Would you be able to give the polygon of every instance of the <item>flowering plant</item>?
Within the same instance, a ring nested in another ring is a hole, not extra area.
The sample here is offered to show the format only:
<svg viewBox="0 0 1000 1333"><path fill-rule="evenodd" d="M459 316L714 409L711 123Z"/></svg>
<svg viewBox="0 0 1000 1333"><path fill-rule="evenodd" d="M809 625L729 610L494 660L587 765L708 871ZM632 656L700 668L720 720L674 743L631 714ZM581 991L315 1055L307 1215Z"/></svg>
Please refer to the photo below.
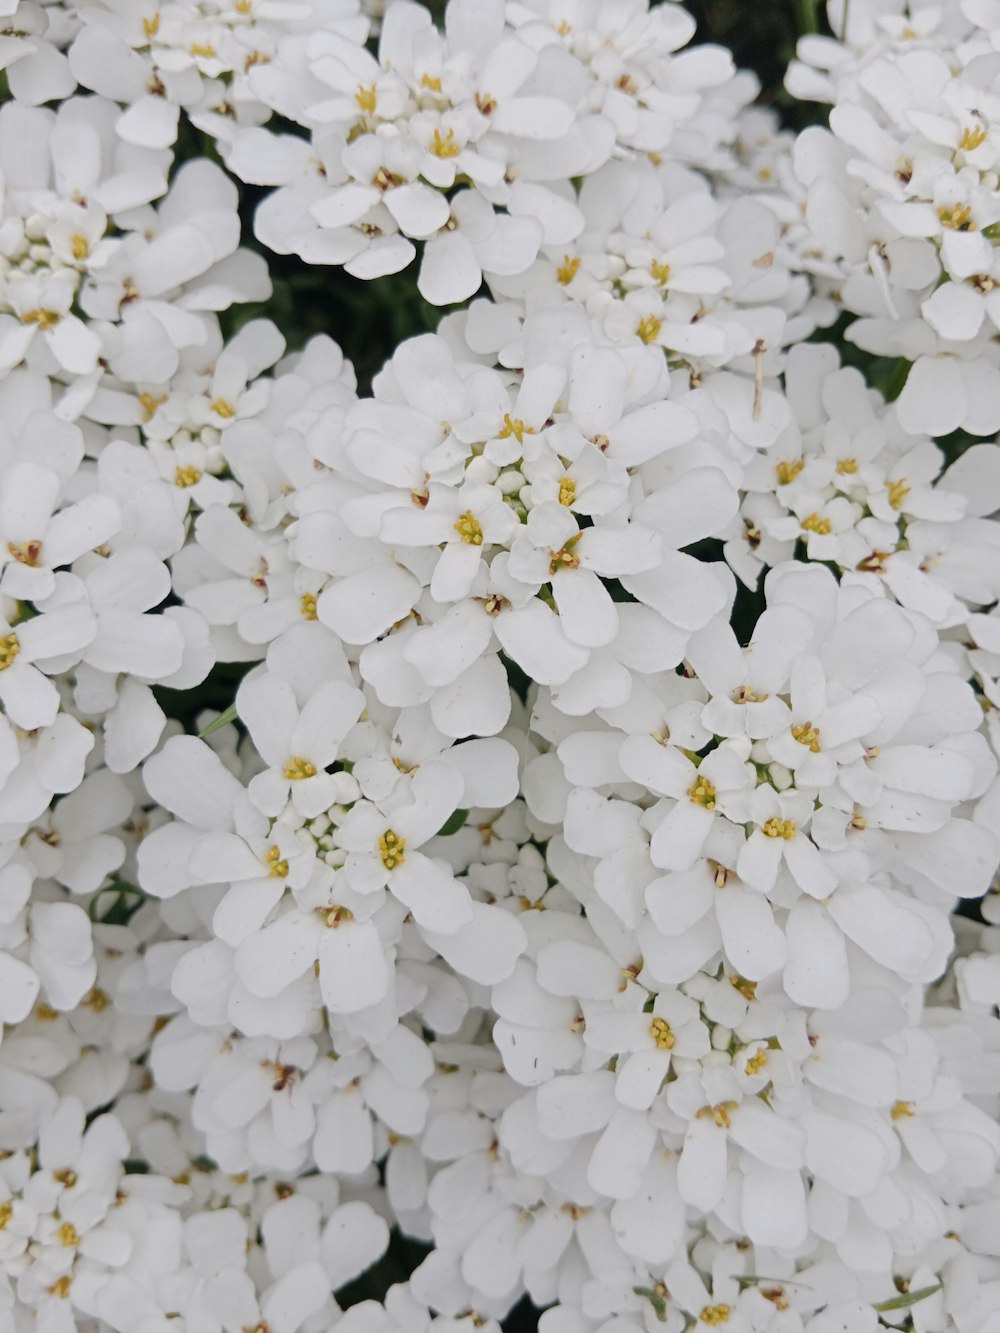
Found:
<svg viewBox="0 0 1000 1333"><path fill-rule="evenodd" d="M0 1330L21 1333L496 1333L703 1333L997 1333L1000 1321L1000 451L1000 2L835 0L808 19L786 78L787 129L723 46L693 43L695 22L675 0L386 0L0 0L0 952ZM388 358L361 388L347 350L369 366L377 322Z"/></svg>

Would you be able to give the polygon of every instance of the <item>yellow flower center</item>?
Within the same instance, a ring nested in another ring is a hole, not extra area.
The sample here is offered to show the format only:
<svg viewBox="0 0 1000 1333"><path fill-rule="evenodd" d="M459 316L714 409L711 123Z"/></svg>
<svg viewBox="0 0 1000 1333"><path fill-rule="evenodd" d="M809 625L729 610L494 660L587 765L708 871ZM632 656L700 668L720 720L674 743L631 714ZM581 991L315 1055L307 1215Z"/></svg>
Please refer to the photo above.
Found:
<svg viewBox="0 0 1000 1333"><path fill-rule="evenodd" d="M857 459L848 457L837 460L836 469L837 473L841 475L852 475L856 473L858 469Z"/></svg>
<svg viewBox="0 0 1000 1333"><path fill-rule="evenodd" d="M461 151L460 145L456 142L453 130L449 127L443 137L439 128L434 128L433 138L430 150L432 154L440 158L445 159L456 157Z"/></svg>
<svg viewBox="0 0 1000 1333"><path fill-rule="evenodd" d="M221 397L214 400L210 403L210 410L214 412L219 416L225 419L230 419L236 415L236 408L227 400Z"/></svg>
<svg viewBox="0 0 1000 1333"><path fill-rule="evenodd" d="M406 841L389 828L379 840L378 845L379 851L383 864L387 870L393 870L405 861L405 854Z"/></svg>
<svg viewBox="0 0 1000 1333"><path fill-rule="evenodd" d="M81 1002L83 1006L91 1008L95 1012L99 1013L104 1011L110 1003L110 999L106 991L98 987L94 987Z"/></svg>
<svg viewBox="0 0 1000 1333"><path fill-rule="evenodd" d="M318 620L317 605L317 596L312 593L304 593L300 600L300 614L305 620L314 621Z"/></svg>
<svg viewBox="0 0 1000 1333"><path fill-rule="evenodd" d="M710 811L715 809L717 790L714 784L704 776L699 776L694 784L688 791L688 795L691 802Z"/></svg>
<svg viewBox="0 0 1000 1333"><path fill-rule="evenodd" d="M497 438L502 439L513 437L519 444L523 443L524 435L536 433L534 429L525 425L524 420L517 418L513 418L508 414L504 414L503 425L498 434Z"/></svg>
<svg viewBox="0 0 1000 1333"><path fill-rule="evenodd" d="M959 145L959 149L966 152L971 152L978 148L987 138L987 130L980 126L964 128Z"/></svg>
<svg viewBox="0 0 1000 1333"><path fill-rule="evenodd" d="M182 466L178 465L175 471L174 485L180 488L189 488L194 486L201 480L203 473L193 465Z"/></svg>
<svg viewBox="0 0 1000 1333"><path fill-rule="evenodd" d="M557 279L560 284L566 286L573 280L580 268L582 260L579 256L574 256L564 255L563 263L557 267L556 274Z"/></svg>
<svg viewBox="0 0 1000 1333"><path fill-rule="evenodd" d="M81 261L88 257L90 248L87 238L81 234L77 233L71 237L71 248L74 260Z"/></svg>
<svg viewBox="0 0 1000 1333"><path fill-rule="evenodd" d="M143 418L147 423L155 413L158 407L167 401L167 395L155 396L147 391L138 395L138 400L143 412Z"/></svg>
<svg viewBox="0 0 1000 1333"><path fill-rule="evenodd" d="M731 1128L731 1122L730 1113L738 1108L739 1103L735 1101L726 1101L713 1106L709 1105L703 1106L696 1114L697 1119L712 1119L718 1128Z"/></svg>
<svg viewBox="0 0 1000 1333"><path fill-rule="evenodd" d="M832 531L832 523L828 518L820 516L818 513L812 513L801 521L801 527L803 531L811 532L821 535L829 535Z"/></svg>
<svg viewBox="0 0 1000 1333"><path fill-rule="evenodd" d="M68 1274L60 1277L50 1286L47 1289L48 1294L64 1299L68 1296L72 1283L72 1277Z"/></svg>
<svg viewBox="0 0 1000 1333"><path fill-rule="evenodd" d="M897 1100L893 1106L891 1112L891 1117L893 1121L913 1117L915 1113L914 1105L912 1102Z"/></svg>
<svg viewBox="0 0 1000 1333"><path fill-rule="evenodd" d="M648 345L654 342L660 331L663 322L654 315L647 315L641 319L636 329L637 336L644 344Z"/></svg>
<svg viewBox="0 0 1000 1333"><path fill-rule="evenodd" d="M372 179L372 183L382 192L386 192L405 183L405 179L398 174L390 171L384 166L380 166Z"/></svg>
<svg viewBox="0 0 1000 1333"><path fill-rule="evenodd" d="M282 859L279 847L271 846L265 856L265 860L269 867L269 878L286 878L289 872L288 860Z"/></svg>
<svg viewBox="0 0 1000 1333"><path fill-rule="evenodd" d="M43 546L41 540L34 540L18 543L8 543L7 550L14 560L30 567L37 567Z"/></svg>
<svg viewBox="0 0 1000 1333"><path fill-rule="evenodd" d="M159 30L160 22L160 17L158 13L151 18L144 18L142 21L143 32L147 39L151 39L156 36Z"/></svg>
<svg viewBox="0 0 1000 1333"><path fill-rule="evenodd" d="M67 1188L72 1188L76 1183L78 1178L76 1172L69 1168L58 1169L53 1171L53 1178L59 1183L63 1185Z"/></svg>
<svg viewBox="0 0 1000 1333"><path fill-rule="evenodd" d="M788 485L800 475L805 466L804 459L800 458L795 460L779 462L775 467L775 474L780 485Z"/></svg>
<svg viewBox="0 0 1000 1333"><path fill-rule="evenodd" d="M791 730L793 738L799 743L807 747L813 753L819 753L821 748L820 743L820 733L818 729L813 727L812 723L808 721L793 726Z"/></svg>
<svg viewBox="0 0 1000 1333"><path fill-rule="evenodd" d="M16 634L10 633L0 639L0 671L8 669L13 663L20 651L20 644Z"/></svg>
<svg viewBox="0 0 1000 1333"><path fill-rule="evenodd" d="M579 534L571 539L558 551L550 551L550 565L549 569L550 575L554 575L563 570L574 570L580 567L580 559L575 553L574 548L579 540Z"/></svg>
<svg viewBox="0 0 1000 1333"><path fill-rule="evenodd" d="M650 1033L658 1050L671 1050L675 1044L675 1037L668 1023L663 1018L655 1017L652 1021L650 1027Z"/></svg>
<svg viewBox="0 0 1000 1333"><path fill-rule="evenodd" d="M573 478L564 475L559 484L558 500L560 504L566 507L570 507L574 503L576 496L576 484Z"/></svg>
<svg viewBox="0 0 1000 1333"><path fill-rule="evenodd" d="M354 95L354 100L363 114L371 115L375 112L377 99L375 85L368 86L370 87L359 86Z"/></svg>
<svg viewBox="0 0 1000 1333"><path fill-rule="evenodd" d="M907 484L905 479L902 478L887 484L887 494L890 506L897 511L901 508L907 495L909 494L911 489Z"/></svg>
<svg viewBox="0 0 1000 1333"><path fill-rule="evenodd" d="M64 1222L59 1228L57 1234L61 1245L66 1248L78 1246L80 1241L79 1235L72 1223Z"/></svg>
<svg viewBox="0 0 1000 1333"><path fill-rule="evenodd" d="M770 838L779 838L785 840L791 840L796 836L797 828L795 821L782 819L778 817L772 817L766 821L762 827L763 834Z"/></svg>
<svg viewBox="0 0 1000 1333"><path fill-rule="evenodd" d="M746 1073L751 1076L756 1075L767 1062L767 1051L763 1047L747 1060L745 1067Z"/></svg>
<svg viewBox="0 0 1000 1333"><path fill-rule="evenodd" d="M421 76L420 85L424 88L433 92L442 92L442 81L440 76L425 73Z"/></svg>
<svg viewBox="0 0 1000 1333"><path fill-rule="evenodd" d="M35 325L43 331L48 331L55 327L61 319L59 312L44 308L36 308L21 316L21 322L27 325Z"/></svg>
<svg viewBox="0 0 1000 1333"><path fill-rule="evenodd" d="M13 1215L13 1204L8 1200L0 1204L0 1231L5 1230Z"/></svg>
<svg viewBox="0 0 1000 1333"><path fill-rule="evenodd" d="M294 755L283 768L283 776L290 781L297 781L311 778L317 775L317 769L309 760Z"/></svg>
<svg viewBox="0 0 1000 1333"><path fill-rule="evenodd" d="M707 1306L699 1313L699 1321L711 1326L719 1326L729 1321L730 1313L730 1307L724 1303L719 1305Z"/></svg>
<svg viewBox="0 0 1000 1333"><path fill-rule="evenodd" d="M966 232L974 230L971 207L965 204L939 206L937 212L942 225L946 228L957 231Z"/></svg>
<svg viewBox="0 0 1000 1333"><path fill-rule="evenodd" d="M483 543L483 534L481 526L471 510L467 510L452 527L458 533L462 543L480 547Z"/></svg>
<svg viewBox="0 0 1000 1333"><path fill-rule="evenodd" d="M749 980L737 974L734 974L729 977L730 984L749 1002L753 1002L756 997L756 987L757 983Z"/></svg>
<svg viewBox="0 0 1000 1333"><path fill-rule="evenodd" d="M354 913L348 908L338 904L319 909L327 928L336 929L342 924L354 920Z"/></svg>
<svg viewBox="0 0 1000 1333"><path fill-rule="evenodd" d="M210 43L192 43L190 47L190 53L194 56L199 58L210 59L215 57L217 53L215 47Z"/></svg>
<svg viewBox="0 0 1000 1333"><path fill-rule="evenodd" d="M671 265L654 260L651 264L651 274L658 285L666 285L670 278L671 274Z"/></svg>

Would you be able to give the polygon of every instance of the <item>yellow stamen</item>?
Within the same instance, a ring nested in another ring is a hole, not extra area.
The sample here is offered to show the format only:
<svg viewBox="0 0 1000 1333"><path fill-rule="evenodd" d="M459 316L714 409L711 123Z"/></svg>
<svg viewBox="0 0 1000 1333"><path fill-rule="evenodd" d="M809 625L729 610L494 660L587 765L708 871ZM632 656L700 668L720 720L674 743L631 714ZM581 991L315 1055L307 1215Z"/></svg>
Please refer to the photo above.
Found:
<svg viewBox="0 0 1000 1333"><path fill-rule="evenodd" d="M576 496L576 484L573 478L566 476L561 479L559 486L558 499L561 506L570 507L574 503Z"/></svg>
<svg viewBox="0 0 1000 1333"><path fill-rule="evenodd" d="M887 494L890 506L895 510L900 510L906 497L910 492L911 488L907 484L905 479L902 478L887 484Z"/></svg>
<svg viewBox="0 0 1000 1333"><path fill-rule="evenodd" d="M269 867L269 878L286 878L289 872L288 860L282 859L279 847L272 846L267 851L265 859Z"/></svg>
<svg viewBox="0 0 1000 1333"><path fill-rule="evenodd" d="M158 13L151 18L144 18L142 21L143 32L147 39L151 39L156 36L159 30L160 22L160 17Z"/></svg>
<svg viewBox="0 0 1000 1333"><path fill-rule="evenodd" d="M692 803L711 811L715 809L717 790L714 784L705 777L699 776L694 784L688 791L688 796Z"/></svg>
<svg viewBox="0 0 1000 1333"><path fill-rule="evenodd" d="M46 308L37 308L21 315L21 322L27 325L36 325L40 330L45 331L51 330L61 319L60 313Z"/></svg>
<svg viewBox="0 0 1000 1333"><path fill-rule="evenodd" d="M757 983L749 980L737 974L729 976L729 983L749 1002L755 1001L756 996L756 987Z"/></svg>
<svg viewBox="0 0 1000 1333"><path fill-rule="evenodd" d="M191 488L201 480L203 473L193 465L182 466L178 465L175 471L174 484L180 488Z"/></svg>
<svg viewBox="0 0 1000 1333"><path fill-rule="evenodd" d="M433 92L442 92L442 81L440 76L424 73L421 77L420 83L422 87Z"/></svg>
<svg viewBox="0 0 1000 1333"><path fill-rule="evenodd" d="M554 575L563 570L574 570L580 567L580 559L575 553L573 549L579 540L579 534L571 539L558 551L550 551L550 565L549 569L550 575Z"/></svg>
<svg viewBox="0 0 1000 1333"><path fill-rule="evenodd" d="M795 821L772 817L766 821L762 827L762 831L768 838L779 838L785 840L791 840L796 836L797 828Z"/></svg>
<svg viewBox="0 0 1000 1333"><path fill-rule="evenodd" d="M317 598L315 594L311 593L304 593L300 600L300 614L305 620L314 621L318 620L317 605Z"/></svg>
<svg viewBox="0 0 1000 1333"><path fill-rule="evenodd" d="M767 1062L767 1052L766 1048L762 1048L746 1061L745 1072L749 1075L754 1077Z"/></svg>
<svg viewBox="0 0 1000 1333"><path fill-rule="evenodd" d="M294 755L283 768L283 776L290 781L296 781L308 779L317 775L317 768L308 760Z"/></svg>
<svg viewBox="0 0 1000 1333"><path fill-rule="evenodd" d="M971 152L978 148L987 138L987 130L980 126L964 128L959 147L960 151Z"/></svg>
<svg viewBox="0 0 1000 1333"><path fill-rule="evenodd" d="M483 534L481 526L471 510L467 510L452 527L459 535L462 543L475 546L483 546Z"/></svg>
<svg viewBox="0 0 1000 1333"><path fill-rule="evenodd" d="M89 243L86 237L78 233L71 236L71 248L74 260L81 261L88 257L90 250Z"/></svg>
<svg viewBox="0 0 1000 1333"><path fill-rule="evenodd" d="M99 987L94 987L81 1002L83 1006L91 1008L94 1012L99 1013L104 1011L110 1003L110 999L107 993Z"/></svg>
<svg viewBox="0 0 1000 1333"><path fill-rule="evenodd" d="M375 114L377 98L375 84L368 87L359 86L354 95L354 100L363 114L370 115Z"/></svg>
<svg viewBox="0 0 1000 1333"><path fill-rule="evenodd" d="M13 1204L8 1200L0 1204L0 1231L5 1230L13 1215Z"/></svg>
<svg viewBox="0 0 1000 1333"><path fill-rule="evenodd" d="M663 322L654 315L647 315L641 319L636 329L637 336L644 344L648 345L654 342L660 331Z"/></svg>
<svg viewBox="0 0 1000 1333"><path fill-rule="evenodd" d="M793 726L791 730L793 738L799 743L807 747L813 753L819 753L821 748L820 743L820 733L818 729L813 727L810 721Z"/></svg>
<svg viewBox="0 0 1000 1333"><path fill-rule="evenodd" d="M730 1313L730 1306L723 1304L704 1307L699 1315L699 1321L711 1326L719 1326L729 1321Z"/></svg>
<svg viewBox="0 0 1000 1333"><path fill-rule="evenodd" d="M718 1128L731 1128L730 1112L738 1109L738 1103L734 1101L726 1101L713 1106L707 1105L701 1108L696 1114L696 1118L700 1119L711 1118Z"/></svg>
<svg viewBox="0 0 1000 1333"><path fill-rule="evenodd" d="M389 828L379 840L378 845L379 851L383 864L387 870L393 870L405 861L405 854L406 840Z"/></svg>
<svg viewBox="0 0 1000 1333"><path fill-rule="evenodd" d="M42 542L37 539L19 543L8 543L7 550L14 560L30 567L37 567L43 546Z"/></svg>
<svg viewBox="0 0 1000 1333"><path fill-rule="evenodd" d="M221 397L214 400L210 403L210 410L214 412L219 416L225 419L230 419L236 415L236 408L227 400Z"/></svg>
<svg viewBox="0 0 1000 1333"><path fill-rule="evenodd" d="M68 1296L72 1283L72 1277L67 1274L57 1279L52 1285L47 1288L47 1293L63 1299Z"/></svg>
<svg viewBox="0 0 1000 1333"><path fill-rule="evenodd" d="M557 279L560 284L566 286L573 280L580 268L582 261L579 256L574 256L564 255L563 263L557 267L556 274Z"/></svg>
<svg viewBox="0 0 1000 1333"><path fill-rule="evenodd" d="M57 1235L62 1246L67 1248L78 1246L80 1241L79 1235L72 1223L64 1222L59 1228Z"/></svg>
<svg viewBox="0 0 1000 1333"><path fill-rule="evenodd" d="M535 429L527 426L523 420L518 418L513 418L508 414L504 414L503 425L498 434L497 438L502 439L513 437L519 444L523 444L524 435L536 433Z"/></svg>
<svg viewBox="0 0 1000 1333"><path fill-rule="evenodd" d="M210 59L215 58L217 54L216 50L211 43L192 43L190 47L190 53L194 56L199 58Z"/></svg>
<svg viewBox="0 0 1000 1333"><path fill-rule="evenodd" d="M78 1178L76 1172L69 1168L63 1168L52 1171L53 1177L58 1183L62 1184L67 1188L72 1188L76 1183Z"/></svg>
<svg viewBox="0 0 1000 1333"><path fill-rule="evenodd" d="M841 475L852 475L856 473L858 469L858 464L856 459L852 458L842 458L837 461L836 468L837 473Z"/></svg>
<svg viewBox="0 0 1000 1333"><path fill-rule="evenodd" d="M829 535L832 531L832 524L829 519L821 516L817 513L812 513L801 521L801 527L803 531L811 532L821 535Z"/></svg>
<svg viewBox="0 0 1000 1333"><path fill-rule="evenodd" d="M951 206L945 205L938 207L937 212L942 225L949 229L964 232L971 231L975 229L972 219L971 207L965 204L956 204Z"/></svg>
<svg viewBox="0 0 1000 1333"><path fill-rule="evenodd" d="M891 1112L891 1117L893 1121L897 1121L901 1119L914 1117L915 1113L914 1105L912 1102L897 1100L893 1106Z"/></svg>
<svg viewBox="0 0 1000 1333"><path fill-rule="evenodd" d="M11 633L0 638L0 671L8 669L13 663L20 651L20 644L16 634Z"/></svg>
<svg viewBox="0 0 1000 1333"><path fill-rule="evenodd" d="M650 1033L658 1050L671 1050L675 1044L675 1037L668 1023L663 1018L655 1017L652 1021L650 1027Z"/></svg>
<svg viewBox="0 0 1000 1333"><path fill-rule="evenodd" d="M461 147L455 139L454 131L449 127L443 137L439 128L434 128L433 137L430 152L441 159L448 159L458 156L461 151Z"/></svg>
<svg viewBox="0 0 1000 1333"><path fill-rule="evenodd" d="M671 274L671 265L653 260L650 267L652 276L658 285L666 285L670 278Z"/></svg>
<svg viewBox="0 0 1000 1333"><path fill-rule="evenodd" d="M148 392L143 392L138 395L138 400L143 412L143 419L146 423L152 418L158 407L167 401L167 395L155 396Z"/></svg>
<svg viewBox="0 0 1000 1333"><path fill-rule="evenodd" d="M778 463L775 468L775 472L779 485L788 485L800 475L805 466L804 459L800 458L792 461L783 461Z"/></svg>

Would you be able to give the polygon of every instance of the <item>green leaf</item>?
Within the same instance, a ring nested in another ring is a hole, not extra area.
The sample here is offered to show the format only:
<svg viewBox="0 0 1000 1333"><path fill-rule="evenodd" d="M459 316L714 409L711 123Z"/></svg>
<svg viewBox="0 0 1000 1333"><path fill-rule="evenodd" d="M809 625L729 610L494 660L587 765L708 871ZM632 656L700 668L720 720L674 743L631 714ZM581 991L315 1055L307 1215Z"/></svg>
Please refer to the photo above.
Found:
<svg viewBox="0 0 1000 1333"><path fill-rule="evenodd" d="M460 830L465 824L468 818L469 810L460 808L455 810L445 823L438 831L437 836L451 836Z"/></svg>
<svg viewBox="0 0 1000 1333"><path fill-rule="evenodd" d="M228 724L237 719L237 712L235 702L227 708L202 730L198 734L198 739L204 739Z"/></svg>
<svg viewBox="0 0 1000 1333"><path fill-rule="evenodd" d="M942 1282L932 1286L905 1293L891 1299L873 1305L873 1309L879 1313L888 1312L908 1308L933 1295L942 1289Z"/></svg>

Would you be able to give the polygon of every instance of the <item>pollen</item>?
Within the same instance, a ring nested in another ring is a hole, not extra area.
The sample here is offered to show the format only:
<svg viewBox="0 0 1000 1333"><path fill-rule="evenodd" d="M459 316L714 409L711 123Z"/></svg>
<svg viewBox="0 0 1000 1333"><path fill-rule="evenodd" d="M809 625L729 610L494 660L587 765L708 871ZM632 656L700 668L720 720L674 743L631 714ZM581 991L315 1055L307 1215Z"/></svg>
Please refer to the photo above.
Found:
<svg viewBox="0 0 1000 1333"><path fill-rule="evenodd" d="M705 777L699 776L696 782L688 791L688 796L692 803L710 811L716 809L716 800L717 790L714 784Z"/></svg>
<svg viewBox="0 0 1000 1333"><path fill-rule="evenodd" d="M190 47L190 54L198 58L211 59L216 57L217 53L215 47L210 43L192 43Z"/></svg>
<svg viewBox="0 0 1000 1333"><path fill-rule="evenodd" d="M550 564L549 571L550 575L555 575L563 570L574 570L580 567L580 558L575 553L574 548L579 539L579 534L571 539L558 551L550 551Z"/></svg>
<svg viewBox="0 0 1000 1333"><path fill-rule="evenodd" d="M61 316L57 311L40 307L27 312L21 316L21 323L28 325L34 325L43 331L49 331L59 323Z"/></svg>
<svg viewBox="0 0 1000 1333"><path fill-rule="evenodd" d="M383 864L387 870L393 870L405 861L405 854L406 840L389 828L380 838L378 844L379 851Z"/></svg>
<svg viewBox="0 0 1000 1333"><path fill-rule="evenodd" d="M67 1298L72 1284L72 1276L65 1274L60 1277L51 1285L47 1289L47 1293L62 1299Z"/></svg>
<svg viewBox="0 0 1000 1333"><path fill-rule="evenodd" d="M900 510L907 495L910 494L911 489L907 484L905 479L901 478L887 484L887 494L890 506L895 510Z"/></svg>
<svg viewBox="0 0 1000 1333"><path fill-rule="evenodd" d="M761 1048L745 1062L745 1072L750 1076L757 1075L767 1062L767 1052L765 1048Z"/></svg>
<svg viewBox="0 0 1000 1333"><path fill-rule="evenodd" d="M907 1118L912 1118L916 1112L912 1102L897 1100L893 1106L891 1112L891 1117L893 1121L897 1121Z"/></svg>
<svg viewBox="0 0 1000 1333"><path fill-rule="evenodd" d="M180 488L189 488L195 486L202 478L202 472L196 467L192 465L182 466L178 465L175 471L174 484Z"/></svg>
<svg viewBox="0 0 1000 1333"><path fill-rule="evenodd" d="M643 343L648 345L654 342L658 335L662 326L662 321L653 315L647 315L641 319L636 329L636 334Z"/></svg>
<svg viewBox="0 0 1000 1333"><path fill-rule="evenodd" d="M521 418L513 418L508 414L504 414L503 424L497 436L498 439L515 438L519 444L523 444L525 434L536 434L534 428L528 427Z"/></svg>
<svg viewBox="0 0 1000 1333"><path fill-rule="evenodd" d="M286 764L283 769L283 776L290 781L299 781L317 776L317 769L314 764L306 759L294 755Z"/></svg>
<svg viewBox="0 0 1000 1333"><path fill-rule="evenodd" d="M712 1119L717 1127L729 1129L731 1125L730 1113L738 1108L739 1103L735 1101L725 1101L719 1104L702 1106L696 1114L697 1119Z"/></svg>
<svg viewBox="0 0 1000 1333"><path fill-rule="evenodd" d="M730 984L749 1002L755 1001L756 997L756 989L757 983L747 979L738 974L734 974L729 977Z"/></svg>
<svg viewBox="0 0 1000 1333"><path fill-rule="evenodd" d="M266 853L265 860L269 867L268 875L272 878L286 878L289 872L289 866L287 860L283 859L279 847L271 846Z"/></svg>
<svg viewBox="0 0 1000 1333"><path fill-rule="evenodd" d="M0 1231L5 1230L13 1215L13 1204L8 1200L0 1204Z"/></svg>
<svg viewBox="0 0 1000 1333"><path fill-rule="evenodd" d="M666 285L669 281L671 274L671 265L653 260L650 268L651 274L655 282L662 286Z"/></svg>
<svg viewBox="0 0 1000 1333"><path fill-rule="evenodd" d="M20 643L16 634L11 633L0 638L0 671L8 669L13 663L20 651Z"/></svg>
<svg viewBox="0 0 1000 1333"><path fill-rule="evenodd" d="M820 731L814 727L810 721L806 722L793 726L791 730L794 740L806 747L813 753L819 753L821 748L820 743Z"/></svg>
<svg viewBox="0 0 1000 1333"><path fill-rule="evenodd" d="M943 205L937 208L938 217L945 228L966 233L975 229L970 206L963 204Z"/></svg>
<svg viewBox="0 0 1000 1333"><path fill-rule="evenodd" d="M235 416L236 412L234 405L224 398L219 397L213 400L209 405L211 410L224 419L230 419Z"/></svg>
<svg viewBox="0 0 1000 1333"><path fill-rule="evenodd" d="M458 156L461 151L461 147L455 139L454 132L450 127L443 136L439 128L434 128L433 137L430 152L438 158L449 159Z"/></svg>
<svg viewBox="0 0 1000 1333"><path fill-rule="evenodd" d="M768 838L779 838L786 841L794 838L798 830L795 821L782 819L778 817L772 817L766 821L762 827L762 831Z"/></svg>
<svg viewBox="0 0 1000 1333"><path fill-rule="evenodd" d="M320 915L331 930L336 930L337 926L344 925L345 921L355 921L355 915L350 908L345 908L336 902L327 908L320 908Z"/></svg>
<svg viewBox="0 0 1000 1333"><path fill-rule="evenodd" d="M730 1317L730 1307L724 1303L703 1308L699 1315L699 1321L713 1327L720 1326L728 1322Z"/></svg>
<svg viewBox="0 0 1000 1333"><path fill-rule="evenodd" d="M57 1234L60 1244L66 1248L78 1246L80 1242L80 1237L75 1227L69 1222L64 1222L59 1228Z"/></svg>
<svg viewBox="0 0 1000 1333"><path fill-rule="evenodd" d="M53 1178L59 1183L63 1185L67 1188L72 1188L76 1183L78 1178L76 1172L70 1168L61 1168L53 1171Z"/></svg>
<svg viewBox="0 0 1000 1333"><path fill-rule="evenodd" d="M31 540L26 542L16 543L8 543L7 549L12 558L19 563L32 567L37 567L42 550L43 544L40 540Z"/></svg>
<svg viewBox="0 0 1000 1333"><path fill-rule="evenodd" d="M671 1050L675 1044L675 1037L668 1023L663 1018L657 1017L652 1020L650 1027L650 1033L658 1050Z"/></svg>
<svg viewBox="0 0 1000 1333"><path fill-rule="evenodd" d="M805 465L804 459L800 458L795 460L779 462L775 467L775 472L779 485L788 485L800 475Z"/></svg>
<svg viewBox="0 0 1000 1333"><path fill-rule="evenodd" d="M483 116L490 116L496 109L497 104L495 99L490 93L477 93L475 96L475 102L478 109Z"/></svg>
<svg viewBox="0 0 1000 1333"><path fill-rule="evenodd" d="M76 233L71 238L71 249L74 260L79 261L85 260L89 256L90 250L89 243L86 237L82 234Z"/></svg>
<svg viewBox="0 0 1000 1333"><path fill-rule="evenodd" d="M855 458L850 457L837 460L836 470L839 475L853 475L857 473L858 469L858 464Z"/></svg>
<svg viewBox="0 0 1000 1333"><path fill-rule="evenodd" d="M829 535L832 531L832 523L828 518L820 516L818 513L813 513L801 520L801 527L803 531L815 533L818 535Z"/></svg>
<svg viewBox="0 0 1000 1333"><path fill-rule="evenodd" d="M980 125L964 128L959 145L959 150L966 152L971 152L981 146L987 137L987 130Z"/></svg>
<svg viewBox="0 0 1000 1333"><path fill-rule="evenodd" d="M462 543L474 546L483 546L483 533L481 525L474 515L471 510L467 510L452 527L458 533Z"/></svg>
<svg viewBox="0 0 1000 1333"><path fill-rule="evenodd" d="M440 76L424 73L421 77L420 86L430 91L438 93L442 92L442 81Z"/></svg>
<svg viewBox="0 0 1000 1333"><path fill-rule="evenodd" d="M562 264L557 267L556 274L557 280L561 285L566 286L574 279L580 268L582 261L579 256L564 255Z"/></svg>
<svg viewBox="0 0 1000 1333"><path fill-rule="evenodd" d="M300 600L300 613L303 619L310 621L316 621L318 618L317 605L317 596L313 593L304 593Z"/></svg>
<svg viewBox="0 0 1000 1333"><path fill-rule="evenodd" d="M561 506L570 507L574 503L576 496L576 484L573 478L564 475L559 484L558 500Z"/></svg>
<svg viewBox="0 0 1000 1333"><path fill-rule="evenodd" d="M80 1003L85 1007L91 1008L96 1013L103 1012L109 1005L110 999L106 991L95 985Z"/></svg>
<svg viewBox="0 0 1000 1333"><path fill-rule="evenodd" d="M147 391L138 394L138 401L142 409L144 422L148 422L152 418L159 406L167 401L167 395L156 396Z"/></svg>

